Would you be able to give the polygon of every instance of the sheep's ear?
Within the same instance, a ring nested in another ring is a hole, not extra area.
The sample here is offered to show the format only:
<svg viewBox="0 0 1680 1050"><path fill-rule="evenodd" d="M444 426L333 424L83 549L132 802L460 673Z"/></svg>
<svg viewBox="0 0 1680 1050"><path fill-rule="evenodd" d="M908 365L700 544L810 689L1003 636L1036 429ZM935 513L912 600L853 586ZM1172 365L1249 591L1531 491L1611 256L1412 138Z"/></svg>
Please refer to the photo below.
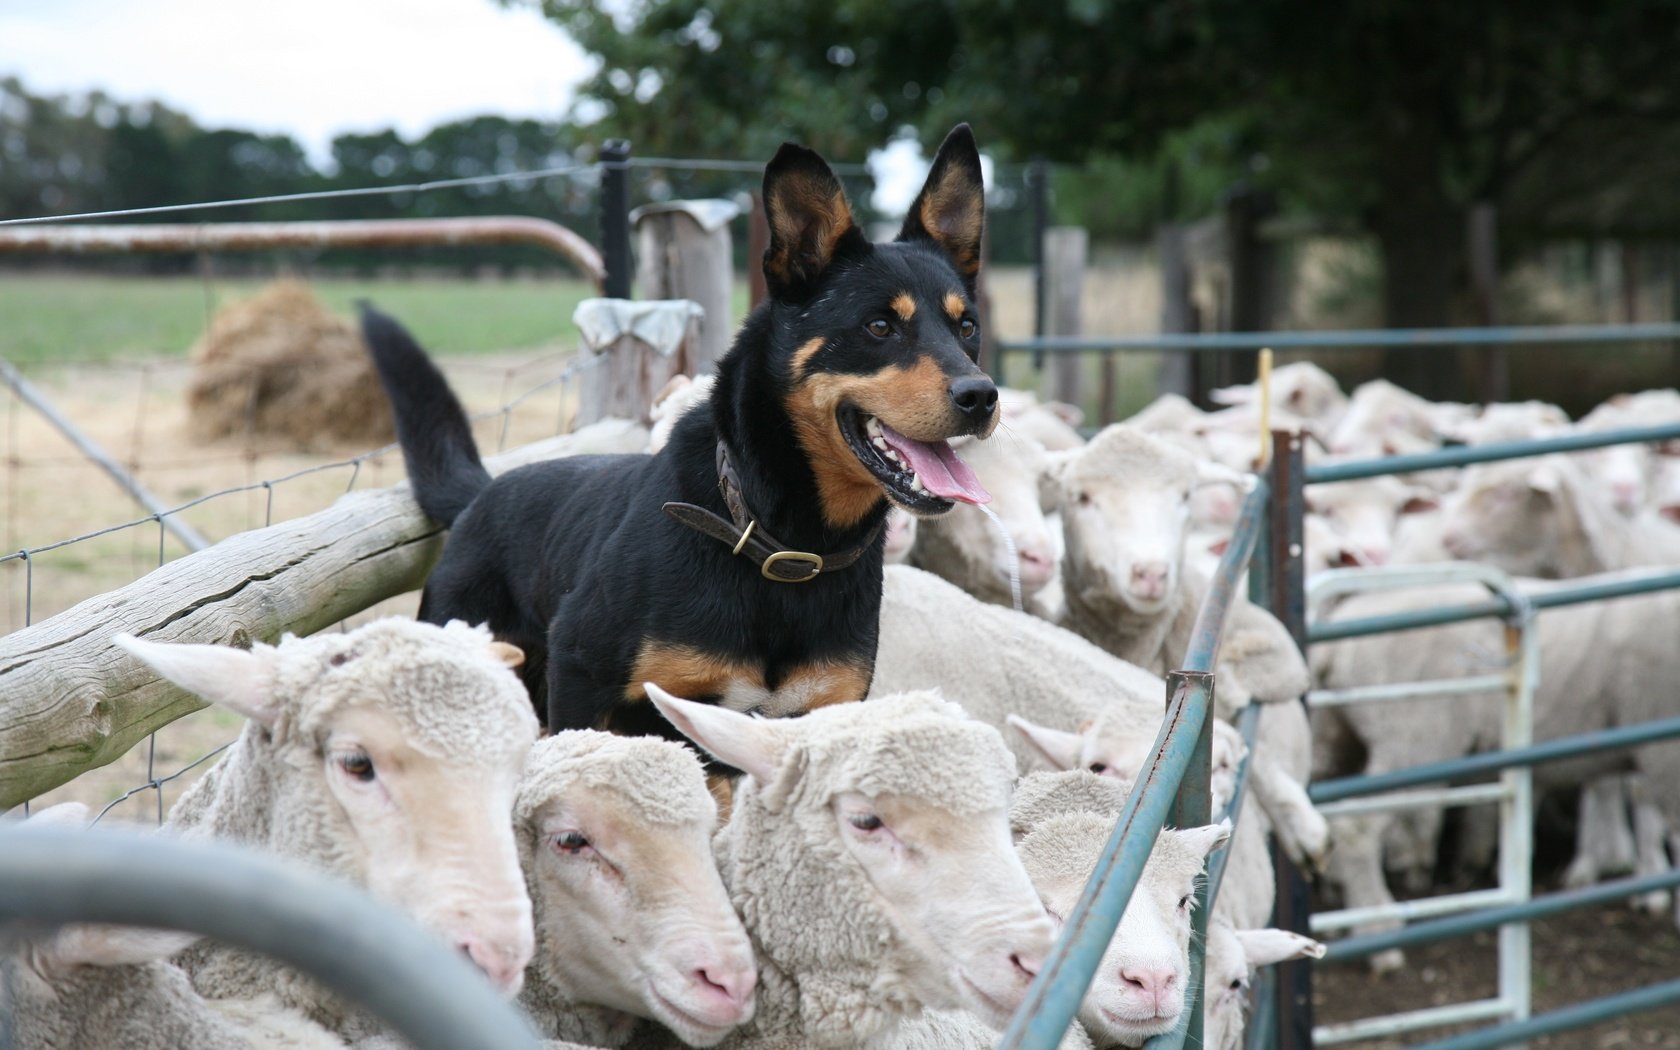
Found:
<svg viewBox="0 0 1680 1050"><path fill-rule="evenodd" d="M1537 492L1548 495L1558 494L1563 488L1564 482L1562 474L1554 464L1542 464L1531 471L1527 479L1529 487Z"/></svg>
<svg viewBox="0 0 1680 1050"><path fill-rule="evenodd" d="M1303 935L1275 928L1232 931L1244 951L1248 964L1251 969L1290 960L1308 958L1322 958L1326 951L1325 945Z"/></svg>
<svg viewBox="0 0 1680 1050"><path fill-rule="evenodd" d="M1196 459L1196 488L1219 484L1229 484L1246 493L1252 490L1256 483L1256 475L1235 470L1217 462L1205 459Z"/></svg>
<svg viewBox="0 0 1680 1050"><path fill-rule="evenodd" d="M1414 487L1401 505L1398 512L1401 515L1432 512L1440 509L1440 502L1438 497L1430 490Z"/></svg>
<svg viewBox="0 0 1680 1050"><path fill-rule="evenodd" d="M499 640L494 640L489 643L489 651L492 657L510 669L516 669L524 664L526 657L525 652L519 647L513 644Z"/></svg>
<svg viewBox="0 0 1680 1050"><path fill-rule="evenodd" d="M947 136L936 155L925 184L912 204L897 239L901 241L926 240L940 248L956 268L971 296L974 292L975 280L980 268L985 205L981 161L972 131L966 123L957 125Z"/></svg>
<svg viewBox="0 0 1680 1050"><path fill-rule="evenodd" d="M715 705L700 703L675 697L652 682L645 682L644 688L649 698L666 718L686 737L719 760L743 771L765 785L772 784L786 749L786 741L779 729L768 721L743 714Z"/></svg>
<svg viewBox="0 0 1680 1050"><path fill-rule="evenodd" d="M1176 833L1180 840L1190 847L1198 856L1205 857L1228 843L1232 828L1231 822L1227 818L1220 823L1180 830Z"/></svg>
<svg viewBox="0 0 1680 1050"><path fill-rule="evenodd" d="M1007 722L1050 767L1057 770L1071 770L1079 767L1083 738L1076 734L1037 725L1012 714L1007 716Z"/></svg>
<svg viewBox="0 0 1680 1050"><path fill-rule="evenodd" d="M199 935L180 931L86 924L65 926L34 950L36 962L45 973L61 975L72 967L84 965L101 966L136 965L169 958L199 940Z"/></svg>
<svg viewBox="0 0 1680 1050"><path fill-rule="evenodd" d="M763 201L771 238L762 263L769 291L775 298L801 302L811 294L819 278L838 255L869 249L869 241L856 226L843 187L826 162L815 151L785 142L766 168L763 186Z"/></svg>
<svg viewBox="0 0 1680 1050"><path fill-rule="evenodd" d="M228 708L269 728L273 728L278 716L278 706L273 693L271 670L273 648L250 651L214 645L161 643L141 640L125 634L118 634L112 639L115 644L146 664L160 676L212 703Z"/></svg>

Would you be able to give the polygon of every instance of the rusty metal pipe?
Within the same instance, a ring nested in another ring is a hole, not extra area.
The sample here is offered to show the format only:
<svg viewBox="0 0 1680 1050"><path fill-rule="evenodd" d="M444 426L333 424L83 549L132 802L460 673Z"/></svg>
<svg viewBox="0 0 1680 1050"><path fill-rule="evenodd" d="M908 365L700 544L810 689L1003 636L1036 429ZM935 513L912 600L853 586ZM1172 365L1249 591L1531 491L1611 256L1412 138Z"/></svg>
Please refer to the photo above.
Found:
<svg viewBox="0 0 1680 1050"><path fill-rule="evenodd" d="M404 248L426 246L534 244L567 258L599 290L606 274L600 253L583 237L559 223L527 216L492 216L456 218L230 223L86 225L39 225L0 228L0 253L42 252L75 254L192 251L249 251L285 248Z"/></svg>

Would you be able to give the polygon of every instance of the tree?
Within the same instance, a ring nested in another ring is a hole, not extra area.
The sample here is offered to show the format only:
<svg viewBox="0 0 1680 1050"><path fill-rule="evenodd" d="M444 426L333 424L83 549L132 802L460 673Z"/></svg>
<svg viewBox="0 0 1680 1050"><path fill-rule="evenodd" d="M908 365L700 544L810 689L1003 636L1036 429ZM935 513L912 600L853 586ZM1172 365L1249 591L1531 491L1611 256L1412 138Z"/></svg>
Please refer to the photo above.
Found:
<svg viewBox="0 0 1680 1050"><path fill-rule="evenodd" d="M1538 172L1568 169L1578 184L1625 185L1633 170L1667 169L1669 135L1649 135L1604 152L1583 129L1611 121L1672 125L1680 111L1680 86L1672 56L1680 35L1680 5L1670 0L1499 0L1470 4L1383 0L1329 6L1304 0L1071 0L1057 5L978 0L903 5L884 0L651 0L628 6L606 0L542 0L544 10L602 62L580 93L578 114L600 114L606 127L647 144L699 154L767 155L774 139L792 135L837 154L856 156L908 123L933 136L957 118L974 121L989 149L1020 159L1037 154L1076 164L1107 156L1145 161L1173 139L1213 119L1233 131L1255 182L1277 190L1286 208L1354 222L1377 238L1383 260L1385 317L1396 326L1449 324L1462 274L1465 210L1475 202L1540 203L1544 194L1510 192ZM1543 225L1546 216L1505 212L1510 222ZM1429 375L1402 375L1427 390Z"/></svg>

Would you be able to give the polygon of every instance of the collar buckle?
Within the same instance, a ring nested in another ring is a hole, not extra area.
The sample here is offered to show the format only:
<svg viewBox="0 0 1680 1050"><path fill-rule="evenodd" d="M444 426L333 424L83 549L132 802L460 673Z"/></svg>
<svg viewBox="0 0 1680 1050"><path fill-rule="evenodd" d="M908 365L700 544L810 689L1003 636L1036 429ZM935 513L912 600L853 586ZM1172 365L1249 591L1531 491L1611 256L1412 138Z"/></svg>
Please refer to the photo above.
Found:
<svg viewBox="0 0 1680 1050"><path fill-rule="evenodd" d="M785 583L797 583L808 582L818 576L823 571L824 559L820 555L798 551L784 550L767 555L761 566L761 574L768 580ZM803 563L808 571L802 576L788 576L772 569L785 562Z"/></svg>

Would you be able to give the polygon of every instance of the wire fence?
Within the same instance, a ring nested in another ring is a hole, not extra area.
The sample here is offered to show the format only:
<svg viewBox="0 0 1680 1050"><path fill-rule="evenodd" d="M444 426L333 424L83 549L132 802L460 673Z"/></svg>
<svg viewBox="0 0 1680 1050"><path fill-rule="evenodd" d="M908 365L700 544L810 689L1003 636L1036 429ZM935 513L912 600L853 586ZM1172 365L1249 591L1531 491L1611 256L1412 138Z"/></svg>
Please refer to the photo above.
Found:
<svg viewBox="0 0 1680 1050"><path fill-rule="evenodd" d="M397 447L391 443L343 457L318 456L309 464L265 476L267 466L300 458L295 454L248 443L225 451L196 451L179 461L170 456L151 458L146 442L172 384L158 381L159 373L186 369L185 362L118 367L136 378L131 412L104 414L105 429L130 438L120 450L123 463L137 476L156 477L177 469L203 476L206 465L231 464L253 477L184 500L152 514L88 528L69 536L19 545L0 556L0 584L6 585L8 630L21 627L138 578L188 551L163 530L170 519L191 515L223 527L205 529L213 537L268 525L320 509L342 494L399 480L400 462L390 463ZM497 451L571 430L577 411L577 380L604 358L541 350L506 363L445 361L444 367L468 401L495 405L472 415L481 449ZM96 822L127 804L154 803L133 818L163 823L168 808L165 788L204 766L227 747L237 721L212 711L182 719L152 734L125 757L43 797L44 802L77 792L97 810ZM7 407L5 531L8 544L42 519L55 520L44 510L23 509L24 472L41 472L66 502L81 483L67 484L67 472L87 465L73 454L29 456L21 436L29 409L13 392ZM106 509L118 492L102 479L89 479L88 486L101 491L93 506ZM396 610L384 602L356 620ZM235 503L227 513L214 513L218 504Z"/></svg>

